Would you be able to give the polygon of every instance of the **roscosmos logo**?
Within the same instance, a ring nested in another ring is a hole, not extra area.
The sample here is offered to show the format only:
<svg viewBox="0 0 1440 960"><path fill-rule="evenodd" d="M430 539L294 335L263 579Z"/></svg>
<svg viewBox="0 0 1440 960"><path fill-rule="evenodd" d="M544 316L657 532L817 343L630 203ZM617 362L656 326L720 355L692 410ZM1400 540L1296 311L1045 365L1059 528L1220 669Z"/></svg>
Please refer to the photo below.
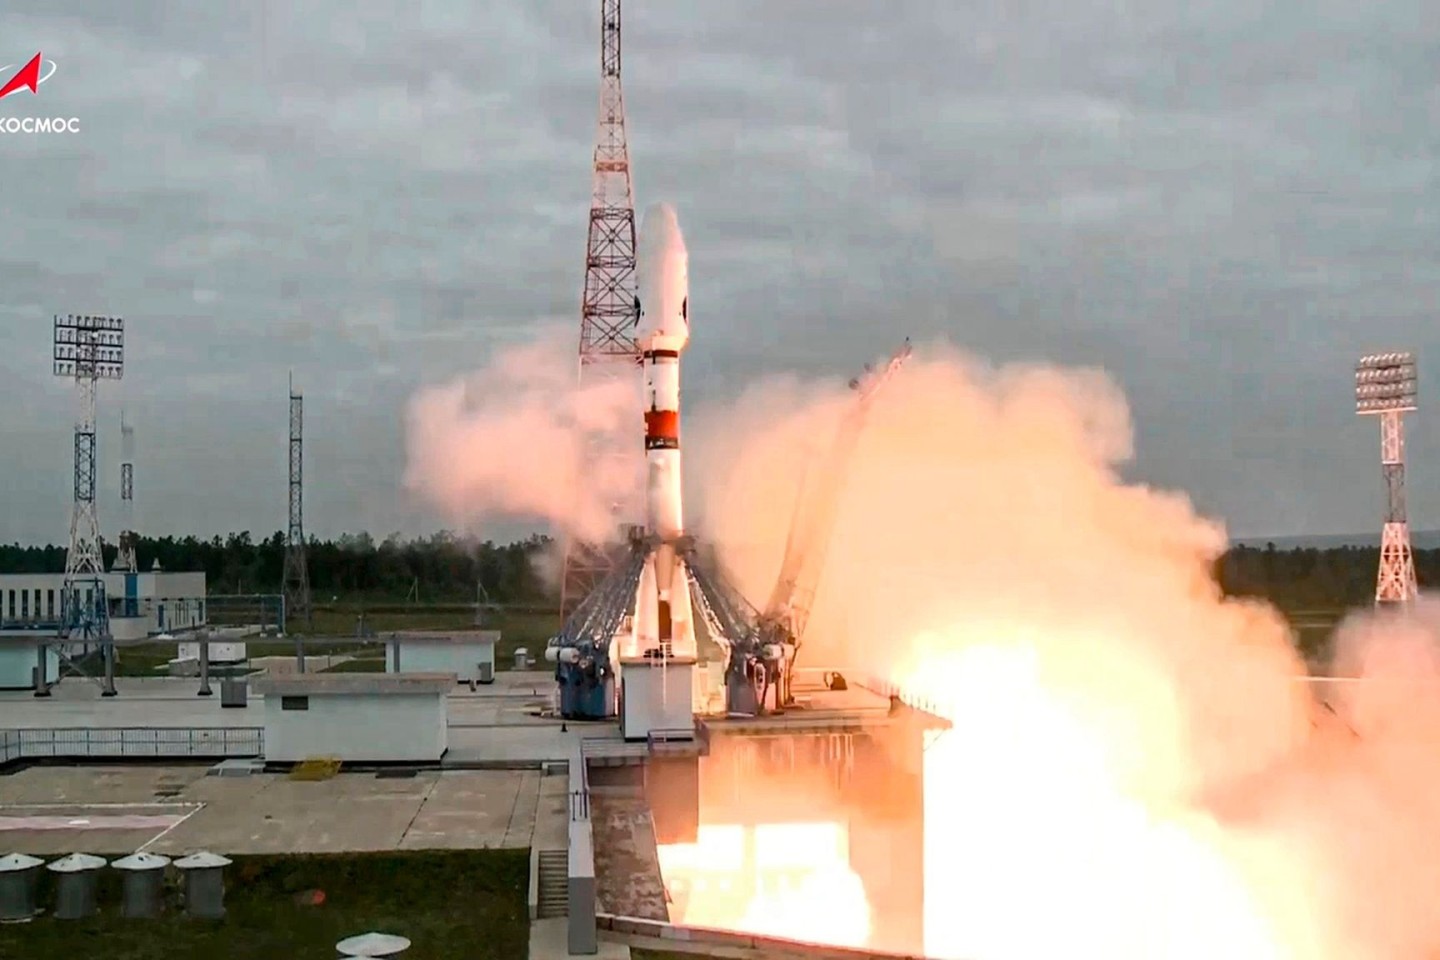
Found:
<svg viewBox="0 0 1440 960"><path fill-rule="evenodd" d="M55 74L57 66L54 60L45 60L42 53L38 52L16 71L13 63L0 68L0 78L5 78L0 87L0 111L13 108L16 103L14 97L28 91L32 96L39 94L39 87ZM0 134L79 133L79 120L75 117L0 116Z"/></svg>

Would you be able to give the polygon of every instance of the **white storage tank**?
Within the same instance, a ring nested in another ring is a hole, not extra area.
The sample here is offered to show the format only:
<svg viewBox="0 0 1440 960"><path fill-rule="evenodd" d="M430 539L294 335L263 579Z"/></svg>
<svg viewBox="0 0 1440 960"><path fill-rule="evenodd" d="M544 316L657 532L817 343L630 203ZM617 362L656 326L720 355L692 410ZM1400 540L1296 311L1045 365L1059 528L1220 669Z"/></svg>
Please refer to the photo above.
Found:
<svg viewBox="0 0 1440 960"><path fill-rule="evenodd" d="M432 762L440 760L447 748L447 696L456 686L454 673L352 674L268 674L252 680L255 691L264 698L264 761L290 764L317 757L337 757L346 762Z"/></svg>
<svg viewBox="0 0 1440 960"><path fill-rule="evenodd" d="M391 674L441 672L455 674L457 683L490 683L494 680L496 650L501 636L500 631L483 630L479 631L416 631L396 633L387 642L386 672Z"/></svg>

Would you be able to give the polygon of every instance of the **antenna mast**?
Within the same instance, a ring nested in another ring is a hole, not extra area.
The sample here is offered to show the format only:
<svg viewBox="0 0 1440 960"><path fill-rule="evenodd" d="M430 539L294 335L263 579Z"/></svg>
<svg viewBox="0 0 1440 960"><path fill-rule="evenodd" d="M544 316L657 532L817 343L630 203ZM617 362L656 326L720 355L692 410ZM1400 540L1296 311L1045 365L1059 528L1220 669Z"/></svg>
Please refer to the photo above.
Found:
<svg viewBox="0 0 1440 960"><path fill-rule="evenodd" d="M579 346L579 374L582 384L631 377L637 380L640 354L634 332L638 311L636 279L636 228L621 79L621 0L601 0L601 80L596 148L593 157L593 186L588 228ZM561 590L562 618L600 582L612 567L610 551L600 545L583 543L567 532ZM591 438L587 463L622 459L625 453L604 438ZM611 511L618 513L619 503Z"/></svg>
<svg viewBox="0 0 1440 960"><path fill-rule="evenodd" d="M303 518L303 396L294 390L292 375L289 388L288 499L288 521L283 578L283 590L286 620L295 617L303 617L307 627L311 622L311 602Z"/></svg>
<svg viewBox="0 0 1440 960"><path fill-rule="evenodd" d="M121 466L120 489L122 512L122 528L119 539L119 547L113 569L118 572L137 573L138 569L136 550L137 536L134 529L134 428L125 422L123 409L121 415L122 458Z"/></svg>
<svg viewBox="0 0 1440 960"><path fill-rule="evenodd" d="M1381 423L1381 462L1387 490L1387 506L1382 536L1376 596L1376 604L1408 603L1416 598L1418 590L1409 535L1405 493L1403 414L1417 410L1417 366L1412 352L1396 352L1363 356L1356 367L1356 402L1358 415L1379 415Z"/></svg>

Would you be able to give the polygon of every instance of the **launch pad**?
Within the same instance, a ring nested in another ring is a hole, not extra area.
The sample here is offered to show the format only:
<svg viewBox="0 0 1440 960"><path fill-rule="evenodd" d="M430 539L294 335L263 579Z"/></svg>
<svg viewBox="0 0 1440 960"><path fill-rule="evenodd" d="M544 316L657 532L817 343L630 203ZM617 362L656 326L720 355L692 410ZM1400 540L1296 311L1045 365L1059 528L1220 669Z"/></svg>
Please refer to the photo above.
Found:
<svg viewBox="0 0 1440 960"><path fill-rule="evenodd" d="M923 952L924 814L923 765L926 737L946 723L903 703L892 692L840 670L803 670L796 667L850 459L879 390L911 355L908 342L879 369L869 366L849 384L856 397L837 425L828 454L802 482L774 587L763 607L753 606L731 582L717 558L704 556L683 521L680 362L691 335L687 251L674 210L661 203L648 210L640 234L635 311L636 360L643 375L643 446L646 466L644 524L625 527L622 542L609 550L610 568L568 617L544 654L554 666L556 712L566 721L616 721L624 750L584 751L570 762L572 794L585 813L572 816L570 953L595 953L600 919L712 927L784 936L803 932L816 942L916 955ZM796 926L828 919L838 925L797 931Z"/></svg>

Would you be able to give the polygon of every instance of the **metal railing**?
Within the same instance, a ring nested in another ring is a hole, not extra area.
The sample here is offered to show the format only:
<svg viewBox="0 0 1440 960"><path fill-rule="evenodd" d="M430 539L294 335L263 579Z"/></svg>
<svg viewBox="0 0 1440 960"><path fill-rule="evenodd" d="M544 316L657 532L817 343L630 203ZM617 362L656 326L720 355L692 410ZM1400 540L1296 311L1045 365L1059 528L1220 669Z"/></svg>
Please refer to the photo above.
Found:
<svg viewBox="0 0 1440 960"><path fill-rule="evenodd" d="M587 789L569 791L569 817L572 822L586 821L590 819L590 796Z"/></svg>
<svg viewBox="0 0 1440 960"><path fill-rule="evenodd" d="M160 728L134 727L95 728L78 728L16 729L0 731L0 763L26 759L163 758L257 757L263 755L263 727Z"/></svg>

